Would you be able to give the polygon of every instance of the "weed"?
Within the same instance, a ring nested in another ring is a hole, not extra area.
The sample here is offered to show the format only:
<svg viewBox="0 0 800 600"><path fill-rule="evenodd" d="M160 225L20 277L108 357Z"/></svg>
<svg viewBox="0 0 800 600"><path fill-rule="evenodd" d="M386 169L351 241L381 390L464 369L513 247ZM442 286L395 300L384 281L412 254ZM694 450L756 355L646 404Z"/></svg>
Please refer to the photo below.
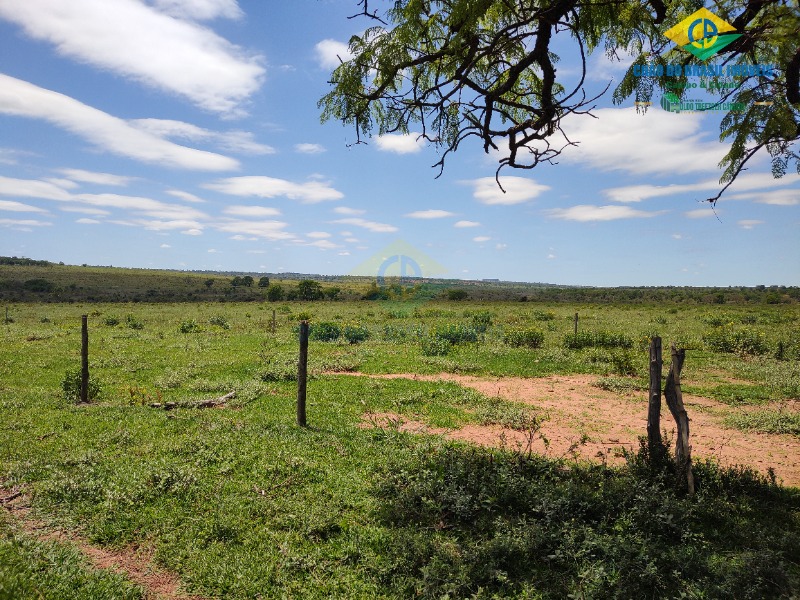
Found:
<svg viewBox="0 0 800 600"><path fill-rule="evenodd" d="M579 349L589 347L614 348L632 348L634 344L632 338L624 334L618 334L605 331L583 331L576 334L568 334L563 337L563 346L570 349Z"/></svg>
<svg viewBox="0 0 800 600"><path fill-rule="evenodd" d="M200 331L201 329L195 319L187 319L182 321L178 330L182 333L195 333Z"/></svg>
<svg viewBox="0 0 800 600"><path fill-rule="evenodd" d="M64 399L68 402L77 403L81 401L81 392L82 376L80 370L68 370L65 373L61 382L61 387ZM90 377L87 390L87 398L89 401L97 399L102 391L102 385L95 379Z"/></svg>
<svg viewBox="0 0 800 600"><path fill-rule="evenodd" d="M331 322L321 322L310 325L309 334L309 339L318 341L331 342L335 341L342 335L342 329L338 324Z"/></svg>
<svg viewBox="0 0 800 600"><path fill-rule="evenodd" d="M518 328L506 330L504 334L503 341L507 344L516 347L540 348L543 344L544 340L544 333L537 329L531 328Z"/></svg>
<svg viewBox="0 0 800 600"><path fill-rule="evenodd" d="M355 322L353 323L347 323L342 329L342 335L349 344L356 344L365 341L369 338L369 331L365 324Z"/></svg>
<svg viewBox="0 0 800 600"><path fill-rule="evenodd" d="M231 329L227 318L221 315L212 316L209 320L209 324L220 328L226 330Z"/></svg>
<svg viewBox="0 0 800 600"><path fill-rule="evenodd" d="M445 339L432 335L421 338L421 351L424 356L446 356L450 351L452 347L451 343Z"/></svg>

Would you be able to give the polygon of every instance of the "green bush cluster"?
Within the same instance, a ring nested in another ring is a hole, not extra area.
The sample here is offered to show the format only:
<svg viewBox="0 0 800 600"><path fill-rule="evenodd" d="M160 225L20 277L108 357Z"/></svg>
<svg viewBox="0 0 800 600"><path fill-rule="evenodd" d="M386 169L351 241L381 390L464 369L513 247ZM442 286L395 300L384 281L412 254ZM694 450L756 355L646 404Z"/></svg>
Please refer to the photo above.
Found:
<svg viewBox="0 0 800 600"><path fill-rule="evenodd" d="M568 334L564 336L563 345L569 349L580 349L588 347L613 348L632 348L634 343L632 338L624 334L620 334L604 331L582 331L575 334Z"/></svg>
<svg viewBox="0 0 800 600"><path fill-rule="evenodd" d="M317 323L311 324L309 330L309 339L317 341L331 342L336 340L342 335L342 329L338 324L331 322L321 322Z"/></svg>
<svg viewBox="0 0 800 600"><path fill-rule="evenodd" d="M430 336L446 341L453 345L468 342L476 342L479 338L479 332L475 327L466 325L462 323L447 323L435 325L430 331Z"/></svg>
<svg viewBox="0 0 800 600"><path fill-rule="evenodd" d="M369 330L366 325L359 323L346 323L342 329L342 335L347 342L351 344L356 344L365 341L369 338Z"/></svg>
<svg viewBox="0 0 800 600"><path fill-rule="evenodd" d="M544 342L544 333L538 329L532 328L515 328L504 331L503 342L511 346L517 347L540 348Z"/></svg>
<svg viewBox="0 0 800 600"><path fill-rule="evenodd" d="M216 326L226 330L230 328L227 318L221 315L217 315L211 317L208 321L210 325Z"/></svg>
<svg viewBox="0 0 800 600"><path fill-rule="evenodd" d="M447 340L431 335L421 338L421 351L424 356L444 356L448 355L453 345Z"/></svg>
<svg viewBox="0 0 800 600"><path fill-rule="evenodd" d="M61 386L64 398L67 402L78 403L81 399L80 395L81 389L81 370L67 370L61 382ZM98 398L102 390L101 386L95 379L90 378L88 384L87 395L87 399L91 401Z"/></svg>
<svg viewBox="0 0 800 600"><path fill-rule="evenodd" d="M750 328L739 328L728 325L713 330L703 335L703 341L708 348L716 352L735 353L747 355L762 355L769 352L769 347L763 333Z"/></svg>
<svg viewBox="0 0 800 600"><path fill-rule="evenodd" d="M195 319L187 319L182 321L179 327L179 331L182 333L192 333L200 331L200 327Z"/></svg>

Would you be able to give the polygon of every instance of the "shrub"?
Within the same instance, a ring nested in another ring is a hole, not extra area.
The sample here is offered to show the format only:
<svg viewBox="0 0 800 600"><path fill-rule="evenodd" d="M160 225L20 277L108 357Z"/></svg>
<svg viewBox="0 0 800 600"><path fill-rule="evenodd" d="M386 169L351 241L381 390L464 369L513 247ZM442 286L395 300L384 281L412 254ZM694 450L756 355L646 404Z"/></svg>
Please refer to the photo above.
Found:
<svg viewBox="0 0 800 600"><path fill-rule="evenodd" d="M471 324L474 329L483 335L493 323L493 315L488 311L479 311L472 315L471 320Z"/></svg>
<svg viewBox="0 0 800 600"><path fill-rule="evenodd" d="M351 344L356 344L364 341L369 338L369 331L366 325L358 323L347 323L342 330L342 336Z"/></svg>
<svg viewBox="0 0 800 600"><path fill-rule="evenodd" d="M209 318L209 324L219 327L226 330L230 328L229 324L226 317L219 315Z"/></svg>
<svg viewBox="0 0 800 600"><path fill-rule="evenodd" d="M448 342L451 344L456 344L466 342L476 342L479 336L476 329L460 323L448 323L434 326L430 333L431 336Z"/></svg>
<svg viewBox="0 0 800 600"><path fill-rule="evenodd" d="M421 348L423 356L443 356L448 355L452 347L451 343L446 340L432 335L421 338Z"/></svg>
<svg viewBox="0 0 800 600"><path fill-rule="evenodd" d="M81 380L81 370L68 370L65 374L61 382L61 387L65 401L76 403L80 402ZM94 400L100 395L101 387L99 383L90 377L88 384L87 395L88 400Z"/></svg>
<svg viewBox="0 0 800 600"><path fill-rule="evenodd" d="M179 329L181 333L191 333L200 331L200 327L194 319L188 319L183 321L180 325Z"/></svg>
<svg viewBox="0 0 800 600"><path fill-rule="evenodd" d="M519 328L507 330L504 334L504 342L509 345L516 347L540 348L543 344L544 340L544 333L534 328Z"/></svg>
<svg viewBox="0 0 800 600"><path fill-rule="evenodd" d="M383 340L390 342L398 343L404 341L408 334L407 330L403 327L389 324L383 326L382 336Z"/></svg>
<svg viewBox="0 0 800 600"><path fill-rule="evenodd" d="M113 327L117 326L120 322L120 318L115 315L108 315L110 316L106 316L103 320L103 324L107 326Z"/></svg>
<svg viewBox="0 0 800 600"><path fill-rule="evenodd" d="M556 315L552 312L548 312L536 310L531 313L531 319L538 321L550 321L555 319Z"/></svg>
<svg viewBox="0 0 800 600"><path fill-rule="evenodd" d="M309 338L313 340L327 342L336 341L341 336L342 332L341 328L336 323L328 322L320 322L310 326L309 334Z"/></svg>
<svg viewBox="0 0 800 600"><path fill-rule="evenodd" d="M447 291L446 296L448 300L455 301L461 301L467 299L468 295L467 290L457 289L452 289Z"/></svg>
<svg viewBox="0 0 800 600"><path fill-rule="evenodd" d="M577 335L573 334L568 334L564 336L563 344L566 348L573 349L580 349L588 347L617 348L633 348L633 339L623 334L619 334L603 331L597 331L595 332L578 332Z"/></svg>
<svg viewBox="0 0 800 600"><path fill-rule="evenodd" d="M126 316L126 326L131 329L137 330L141 330L144 328L144 324L133 315L131 314Z"/></svg>
<svg viewBox="0 0 800 600"><path fill-rule="evenodd" d="M764 334L749 328L736 329L730 326L726 326L713 330L702 337L703 341L709 349L717 352L734 353L749 355L761 355L766 354L769 350L768 346L764 338Z"/></svg>

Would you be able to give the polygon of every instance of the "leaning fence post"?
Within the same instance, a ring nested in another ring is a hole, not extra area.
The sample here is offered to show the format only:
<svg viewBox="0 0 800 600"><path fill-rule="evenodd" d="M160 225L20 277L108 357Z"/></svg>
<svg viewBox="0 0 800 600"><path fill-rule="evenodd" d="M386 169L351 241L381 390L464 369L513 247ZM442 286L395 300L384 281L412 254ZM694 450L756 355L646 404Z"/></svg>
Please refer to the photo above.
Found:
<svg viewBox="0 0 800 600"><path fill-rule="evenodd" d="M661 394L662 362L662 341L660 337L654 336L650 342L649 393L648 416L647 425L648 447L652 458L655 453L662 449L662 442L660 428Z"/></svg>
<svg viewBox="0 0 800 600"><path fill-rule="evenodd" d="M80 399L82 403L88 402L89 373L88 358L88 315L82 315L81 344L81 380Z"/></svg>
<svg viewBox="0 0 800 600"><path fill-rule="evenodd" d="M297 408L297 426L306 427L306 400L307 378L308 341L309 337L309 322L305 320L300 322L299 344L298 377Z"/></svg>

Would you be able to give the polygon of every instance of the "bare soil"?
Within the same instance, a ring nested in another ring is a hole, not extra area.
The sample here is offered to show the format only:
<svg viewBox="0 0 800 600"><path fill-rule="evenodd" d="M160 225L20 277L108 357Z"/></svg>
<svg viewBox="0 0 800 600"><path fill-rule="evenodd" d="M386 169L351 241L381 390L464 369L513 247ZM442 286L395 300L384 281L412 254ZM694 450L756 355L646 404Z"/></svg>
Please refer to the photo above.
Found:
<svg viewBox="0 0 800 600"><path fill-rule="evenodd" d="M620 394L595 387L597 376L587 375L554 376L538 378L503 377L490 378L443 373L436 375L396 374L366 376L377 378L405 378L426 381L449 381L479 391L485 395L528 404L541 409L547 417L540 432L549 444L538 438L532 445L532 451L555 457L568 456L575 453L583 458L618 464L622 462L621 449L635 450L638 445L638 437L646 432L647 412L647 392ZM766 474L771 467L780 481L789 486L800 486L800 440L793 436L740 431L723 426L723 419L732 412L753 410L753 407L735 408L708 398L684 394L683 398L690 420L690 440L693 457L714 458L723 466L746 465ZM468 425L458 430L443 430L430 428L421 423L391 414L371 416L376 425L393 424L405 430L438 433L452 439L464 440L486 446L527 447L528 439L524 433L495 426ZM661 426L672 440L675 436L675 422L663 402ZM784 410L798 411L798 403L783 403ZM344 375L365 376L361 373L347 373ZM581 438L588 438L587 442L579 444Z"/></svg>
<svg viewBox="0 0 800 600"><path fill-rule="evenodd" d="M29 496L18 487L8 488L0 486L0 506L6 510L24 533L42 541L53 541L72 545L86 557L94 569L108 569L121 574L144 589L146 599L151 600L207 600L203 597L182 593L180 589L180 581L177 576L156 566L153 560L152 550L143 547L131 546L118 550L106 549L93 545L75 533L52 527L32 516Z"/></svg>

